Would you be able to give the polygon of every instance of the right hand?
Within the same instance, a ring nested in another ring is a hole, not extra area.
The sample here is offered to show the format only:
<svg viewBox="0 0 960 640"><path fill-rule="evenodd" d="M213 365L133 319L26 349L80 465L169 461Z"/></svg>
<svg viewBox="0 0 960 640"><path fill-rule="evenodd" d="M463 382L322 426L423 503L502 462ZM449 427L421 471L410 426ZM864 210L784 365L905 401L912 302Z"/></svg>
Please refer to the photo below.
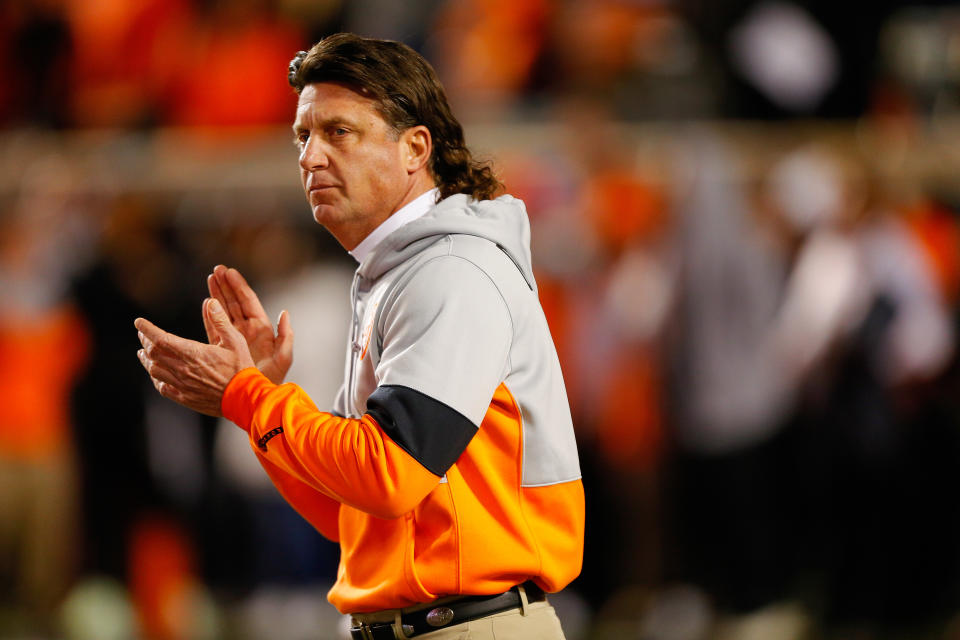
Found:
<svg viewBox="0 0 960 640"><path fill-rule="evenodd" d="M203 317L210 344L205 344L180 337L165 331L143 318L136 318L135 325L143 348L138 351L138 357L160 394L198 412L213 416L222 416L222 398L229 383L239 371L255 365L244 338L231 323L221 305L215 299L206 299L203 305Z"/></svg>
<svg viewBox="0 0 960 640"><path fill-rule="evenodd" d="M293 332L287 310L282 311L279 318L276 333L257 296L238 270L218 264L207 280L210 295L221 303L233 325L245 338L256 366L270 381L276 384L282 383L293 361ZM206 326L208 338L213 342L215 335L211 327Z"/></svg>

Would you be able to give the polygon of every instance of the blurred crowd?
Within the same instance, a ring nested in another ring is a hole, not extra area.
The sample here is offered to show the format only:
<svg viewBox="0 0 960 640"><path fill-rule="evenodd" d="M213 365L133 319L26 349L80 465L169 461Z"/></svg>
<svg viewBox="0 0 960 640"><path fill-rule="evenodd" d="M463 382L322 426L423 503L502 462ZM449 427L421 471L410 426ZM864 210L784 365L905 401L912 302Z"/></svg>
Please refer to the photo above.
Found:
<svg viewBox="0 0 960 640"><path fill-rule="evenodd" d="M158 396L139 365L133 319L140 315L177 334L201 340L205 277L216 263L237 267L249 278L272 316L287 308L297 334L292 379L328 407L339 385L353 262L312 220L297 186L294 147L281 153L296 102L284 73L292 53L339 29L405 41L434 63L467 130L467 141L493 159L508 190L528 204L539 293L560 355L575 421L587 495L586 554L582 576L553 599L569 637L662 640L848 638L948 638L960 635L960 229L956 122L960 109L960 7L883 1L855 13L841 3L752 0L416 0L7 0L0 13L0 639L130 640L339 638L344 622L323 597L336 575L338 547L320 538L274 491L235 426L189 412Z"/></svg>

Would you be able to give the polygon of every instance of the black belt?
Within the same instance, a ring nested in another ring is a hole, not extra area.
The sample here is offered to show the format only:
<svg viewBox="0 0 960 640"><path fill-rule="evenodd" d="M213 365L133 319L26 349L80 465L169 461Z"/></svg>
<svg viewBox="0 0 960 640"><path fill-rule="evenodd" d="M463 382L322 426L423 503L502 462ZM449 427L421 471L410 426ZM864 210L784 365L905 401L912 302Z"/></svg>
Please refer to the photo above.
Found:
<svg viewBox="0 0 960 640"><path fill-rule="evenodd" d="M474 620L507 610L522 607L522 602L517 586L503 593L489 596L467 596L441 604L401 615L401 624L405 637L409 638L449 626ZM350 629L351 639L356 640L395 640L393 622L364 624ZM532 582L527 582L522 585L526 593L528 604L545 600L545 592Z"/></svg>

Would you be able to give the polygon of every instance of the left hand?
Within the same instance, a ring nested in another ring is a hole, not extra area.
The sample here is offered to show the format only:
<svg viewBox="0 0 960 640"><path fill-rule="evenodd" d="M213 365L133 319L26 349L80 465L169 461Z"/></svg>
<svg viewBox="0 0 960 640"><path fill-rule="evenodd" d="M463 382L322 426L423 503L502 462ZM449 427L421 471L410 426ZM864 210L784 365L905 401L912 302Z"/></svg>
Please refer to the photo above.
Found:
<svg viewBox="0 0 960 640"><path fill-rule="evenodd" d="M143 347L137 355L160 394L198 412L213 416L222 416L221 403L224 390L237 372L254 365L246 340L232 324L219 302L209 297L204 302L202 311L205 326L211 343L205 344L171 334L142 318L137 318L134 323Z"/></svg>
<svg viewBox="0 0 960 640"><path fill-rule="evenodd" d="M245 338L257 368L275 384L281 385L293 361L293 332L288 311L283 311L279 317L276 335L271 323L256 294L238 270L218 264L207 279L210 295L220 302L232 324Z"/></svg>

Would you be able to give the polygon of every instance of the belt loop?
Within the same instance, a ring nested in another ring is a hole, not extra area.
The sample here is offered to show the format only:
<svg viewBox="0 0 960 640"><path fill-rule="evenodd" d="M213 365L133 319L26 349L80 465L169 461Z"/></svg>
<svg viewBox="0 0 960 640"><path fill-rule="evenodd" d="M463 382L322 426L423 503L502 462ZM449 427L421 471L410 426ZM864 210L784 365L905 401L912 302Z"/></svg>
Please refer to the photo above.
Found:
<svg viewBox="0 0 960 640"><path fill-rule="evenodd" d="M359 630L360 636L362 640L373 640L372 632L370 628L367 624L361 623Z"/></svg>
<svg viewBox="0 0 960 640"><path fill-rule="evenodd" d="M520 584L521 585L517 585L517 590L520 597L521 603L521 615L526 616L528 612L527 609L529 605L527 596L524 585Z"/></svg>
<svg viewBox="0 0 960 640"><path fill-rule="evenodd" d="M395 638L398 640L404 640L408 637L403 628L401 610L397 609L395 613L393 622L392 626L394 633Z"/></svg>

